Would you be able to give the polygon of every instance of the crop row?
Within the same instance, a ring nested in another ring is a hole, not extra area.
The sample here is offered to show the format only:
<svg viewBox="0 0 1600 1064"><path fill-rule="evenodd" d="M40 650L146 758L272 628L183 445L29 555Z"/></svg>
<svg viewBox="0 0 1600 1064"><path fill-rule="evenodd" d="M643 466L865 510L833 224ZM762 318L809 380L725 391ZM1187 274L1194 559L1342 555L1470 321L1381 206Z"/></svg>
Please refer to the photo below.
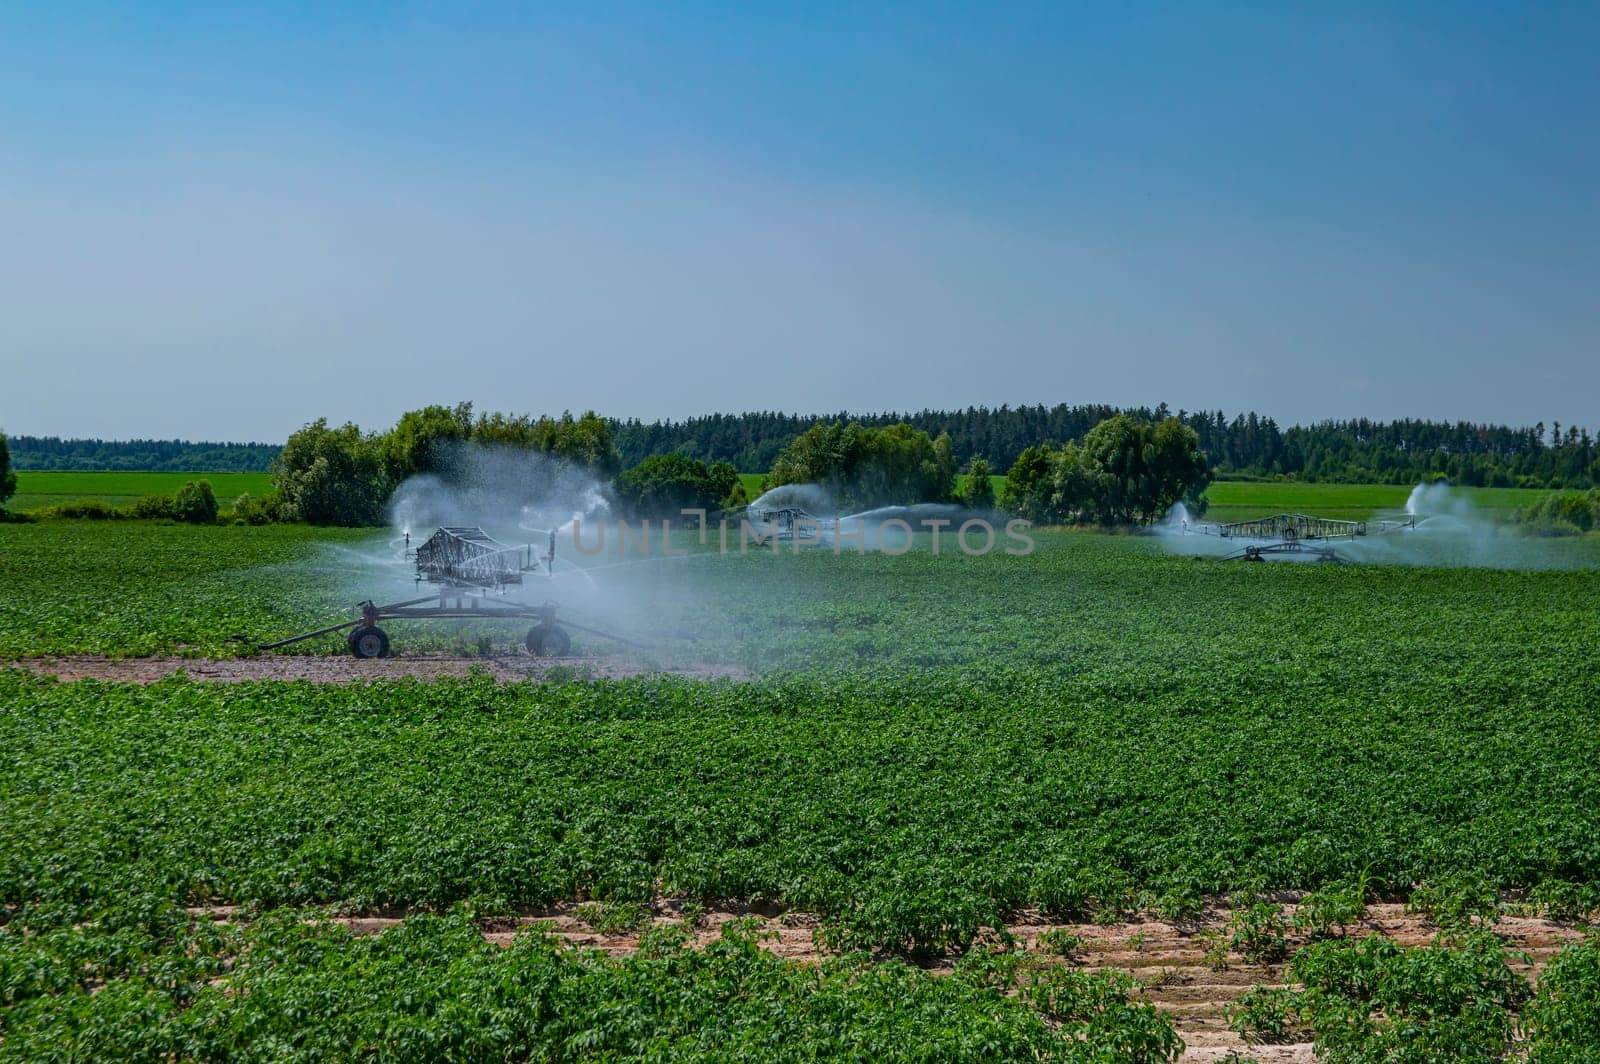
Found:
<svg viewBox="0 0 1600 1064"><path fill-rule="evenodd" d="M825 913L833 942L925 953L960 947L1022 905L1072 915L1154 901L1176 907L1243 883L1309 889L1366 875L1397 893L1439 874L1477 873L1499 888L1600 881L1600 731L1587 677L1539 686L1397 683L1373 699L1273 677L1212 684L1146 682L1113 689L1098 680L982 697L970 689L795 679L756 686L666 679L543 686L470 681L338 687L264 682L221 686L170 680L147 688L35 681L12 671L0 680L0 903L92 909L114 897L145 894L180 902L439 906L467 899L490 911L584 897L633 901L660 895L770 901Z"/></svg>
<svg viewBox="0 0 1600 1064"><path fill-rule="evenodd" d="M623 558L578 558L562 544L560 579L525 587L524 598L560 600L566 616L649 643L645 658L663 663L730 662L752 672L795 671L842 676L920 675L1028 687L1094 671L1111 684L1140 685L1156 674L1193 686L1231 683L1235 675L1345 673L1377 698L1392 676L1427 674L1448 685L1487 668L1519 678L1572 667L1600 637L1600 571L1508 571L1237 564L1167 556L1145 537L1039 533L1029 556L932 554L928 542L904 557L809 550L801 554ZM0 525L0 659L58 653L235 655L245 651L236 632L260 639L307 630L351 615L354 602L413 597L409 567L383 535L299 527L181 527L151 522ZM397 649L508 647L526 628L414 623L392 625ZM1542 544L1571 563L1600 563L1595 543ZM297 652L344 652L342 640L332 637L293 648ZM579 651L610 653L616 646L578 634ZM568 561L585 561L587 575L564 568Z"/></svg>
<svg viewBox="0 0 1600 1064"><path fill-rule="evenodd" d="M642 936L637 954L617 958L570 947L536 929L521 932L505 947L489 944L469 908L413 915L380 935L362 938L308 910L288 909L221 922L165 904L126 899L90 920L68 921L39 909L12 915L0 928L0 1060L316 1060L858 1060L1043 1061L1148 1064L1173 1060L1183 1046L1168 1018L1137 998L1138 983L1124 974L1080 972L1062 961L1002 944L972 951L941 976L858 953L828 957L814 967L761 950L755 928L737 920L704 948L690 946L691 921L659 926ZM1553 957L1535 989L1512 964L1523 959L1483 923L1445 929L1431 946L1404 948L1380 935L1328 938L1300 949L1287 970L1296 987L1256 986L1230 1008L1230 1024L1252 1042L1314 1041L1319 1059L1352 1062L1405 1060L1496 1061L1512 1057L1540 1064L1588 1062L1600 1040L1600 935L1573 942Z"/></svg>

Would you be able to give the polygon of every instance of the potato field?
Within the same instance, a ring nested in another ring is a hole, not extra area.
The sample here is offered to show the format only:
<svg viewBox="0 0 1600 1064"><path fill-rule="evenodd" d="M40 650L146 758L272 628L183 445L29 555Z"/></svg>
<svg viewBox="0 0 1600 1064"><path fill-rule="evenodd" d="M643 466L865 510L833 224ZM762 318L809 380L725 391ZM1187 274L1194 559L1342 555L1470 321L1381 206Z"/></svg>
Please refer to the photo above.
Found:
<svg viewBox="0 0 1600 1064"><path fill-rule="evenodd" d="M0 526L0 1055L11 1059L1004 1060L1125 1061L1257 1059L1578 1061L1600 1041L1600 943L1585 929L1600 909L1600 555L1592 538L1566 543L1562 570L1235 563L1168 555L1150 536L1039 532L1028 556L953 552L720 554L682 537L684 556L586 559L575 617L644 644L640 650L579 635L572 658L530 661L514 625L395 623L396 658L364 662L356 683L273 680L284 663L346 654L338 635L263 654L245 643L332 623L361 598L411 586L384 570L388 536L290 526L200 528L131 520ZM117 681L126 658L191 672L144 684ZM408 668L440 659L463 662L461 678L416 680ZM197 679L223 663L240 670L231 684Z"/></svg>

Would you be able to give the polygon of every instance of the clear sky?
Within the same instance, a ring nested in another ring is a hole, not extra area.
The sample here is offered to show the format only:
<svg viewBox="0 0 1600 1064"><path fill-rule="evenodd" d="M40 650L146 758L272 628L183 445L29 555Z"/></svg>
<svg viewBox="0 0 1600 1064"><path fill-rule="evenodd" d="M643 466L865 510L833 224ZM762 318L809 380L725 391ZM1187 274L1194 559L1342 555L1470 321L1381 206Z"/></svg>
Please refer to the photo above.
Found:
<svg viewBox="0 0 1600 1064"><path fill-rule="evenodd" d="M12 433L278 440L317 415L380 429L409 406L470 399L481 408L533 413L588 409L645 419L744 409L871 410L1067 401L1263 411L1281 420L1407 416L1600 424L1600 6L1551 3L874 5L177 5L0 5L0 427Z"/></svg>

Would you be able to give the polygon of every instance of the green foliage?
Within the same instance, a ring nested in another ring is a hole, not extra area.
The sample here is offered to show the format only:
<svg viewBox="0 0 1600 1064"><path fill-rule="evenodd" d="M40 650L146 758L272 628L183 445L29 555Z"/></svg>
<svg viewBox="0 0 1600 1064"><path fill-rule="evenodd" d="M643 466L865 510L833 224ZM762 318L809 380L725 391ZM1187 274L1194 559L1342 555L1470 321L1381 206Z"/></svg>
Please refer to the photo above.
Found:
<svg viewBox="0 0 1600 1064"><path fill-rule="evenodd" d="M666 518L681 521L680 510L694 508L715 511L737 490L741 490L736 469L725 462L711 466L682 454L673 453L649 457L638 466L625 471L616 478L614 492L618 501L630 515L647 518Z"/></svg>
<svg viewBox="0 0 1600 1064"><path fill-rule="evenodd" d="M987 511L995 506L995 494L989 463L981 457L974 457L969 464L967 487L961 501L969 508L978 511Z"/></svg>
<svg viewBox="0 0 1600 1064"><path fill-rule="evenodd" d="M1600 1052L1600 935L1592 935L1582 942L1567 946L1553 958L1540 977L1537 994L1528 1011L1525 1023L1529 1064L1593 1064Z"/></svg>
<svg viewBox="0 0 1600 1064"><path fill-rule="evenodd" d="M525 415L513 416L496 413L480 415L471 432L472 441L480 444L530 450L585 469L604 479L612 478L621 469L621 458L613 440L612 423L590 410L576 418L568 411L557 418L543 417L532 419Z"/></svg>
<svg viewBox="0 0 1600 1064"><path fill-rule="evenodd" d="M1174 417L1153 425L1120 415L1099 423L1084 436L1081 445L1070 441L1057 452L1043 445L1025 449L1010 470L999 500L1002 507L1034 522L1061 524L1083 521L1109 525L1153 520L1182 498L1203 509L1199 497L1209 480L1205 454L1200 451L1198 435Z"/></svg>
<svg viewBox="0 0 1600 1064"><path fill-rule="evenodd" d="M140 440L64 439L57 437L13 436L10 441L14 468L20 471L112 471L141 475L156 471L181 475L199 471L251 476L262 481L280 448L274 444L165 440Z"/></svg>
<svg viewBox="0 0 1600 1064"><path fill-rule="evenodd" d="M1049 520L1055 512L1051 500L1052 490L1053 453L1047 445L1036 445L1024 449L1007 472L1005 481L997 501L1001 508L1033 522L1043 523Z"/></svg>
<svg viewBox="0 0 1600 1064"><path fill-rule="evenodd" d="M1466 931L1480 924L1491 924L1499 920L1500 904L1495 884L1480 870L1468 869L1451 871L1429 879L1414 889L1408 902L1407 910L1422 914L1437 927L1447 931Z"/></svg>
<svg viewBox="0 0 1600 1064"><path fill-rule="evenodd" d="M1234 909L1225 932L1228 948L1250 964L1276 964L1287 956L1287 939L1288 927L1281 906L1252 896L1236 895L1231 899Z"/></svg>
<svg viewBox="0 0 1600 1064"><path fill-rule="evenodd" d="M322 550L361 543L367 533L289 525L254 528L230 525L193 526L139 521L64 521L0 526L0 583L9 593L0 596L0 659L42 654L143 655L180 652L191 655L235 656L244 650L232 634L290 633L315 626L364 597L360 583L331 563ZM111 518L123 512L96 503ZM331 650L333 641L314 649Z"/></svg>
<svg viewBox="0 0 1600 1064"><path fill-rule="evenodd" d="M1343 936L1349 928L1365 919L1370 880L1366 869L1353 882L1330 884L1303 897L1296 908L1293 921L1295 931L1311 940Z"/></svg>
<svg viewBox="0 0 1600 1064"><path fill-rule="evenodd" d="M261 525L283 520L281 500L277 494L269 491L259 498L252 496L248 493L241 494L233 500L231 510L234 521L249 525Z"/></svg>
<svg viewBox="0 0 1600 1064"><path fill-rule="evenodd" d="M630 901L590 902L578 906L574 912L577 917L601 934L616 934L642 930L650 923L650 911L643 903Z"/></svg>
<svg viewBox="0 0 1600 1064"><path fill-rule="evenodd" d="M596 898L603 914L637 912L657 896L791 905L823 915L832 941L930 959L989 940L997 923L1026 906L1116 917L1155 898L1178 908L1235 883L1318 891L1328 930L1364 876L1417 890L1433 912L1483 913L1484 886L1575 908L1600 876L1592 678L1600 573L1209 567L1158 555L1144 539L1044 533L1029 558L798 556L697 559L631 586L650 625L729 634L652 653L732 662L766 675L755 685L660 679L537 685L487 683L66 685L0 676L0 988L8 1056L223 1058L280 1055L301 1030L305 1055L434 1053L575 1056L584 1037L622 1056L660 1035L715 1053L739 1036L820 1040L818 1054L988 1044L1027 1029L1017 1051L1074 1060L1076 1037L1161 1040L1168 1028L1100 984L1061 982L1014 1000L998 988L1003 964L959 966L963 983L930 981L900 964L793 970L760 953L681 957L671 937L652 932L644 961L600 964L639 979L608 997L609 975L553 999L522 996L537 979L463 932L390 947L303 925L300 905L509 907ZM330 529L90 523L0 527L0 653L233 653L230 633L301 631L349 609L368 577L343 573L339 547L380 552L385 538ZM1415 1052L1469 1061L1493 1050L1522 998L1458 941L1453 962L1379 959L1294 1006L1349 1061ZM189 920L183 904L291 907L240 932ZM1248 913L1222 944L1245 952L1282 934L1281 913ZM1562 1024L1582 1025L1582 989L1570 992L1544 1029L1554 1061ZM408 649L468 636L419 626L400 635ZM566 962L539 955L537 971L566 979ZM699 1004L715 985L736 1004ZM506 996L480 996L480 975ZM825 1011L861 1007L861 1022Z"/></svg>
<svg viewBox="0 0 1600 1064"><path fill-rule="evenodd" d="M1249 1043L1266 1043L1273 1044L1297 1041L1306 1033L1297 1016L1298 997L1294 991L1284 987L1258 985L1245 992L1227 1010L1229 1028Z"/></svg>
<svg viewBox="0 0 1600 1064"><path fill-rule="evenodd" d="M176 520L192 524L208 524L215 521L218 513L218 503L209 481L203 479L186 483L172 497L172 515Z"/></svg>
<svg viewBox="0 0 1600 1064"><path fill-rule="evenodd" d="M1065 958L1072 959L1081 953L1084 945L1081 937L1063 928L1053 928L1043 933L1039 938L1039 947L1043 950Z"/></svg>
<svg viewBox="0 0 1600 1064"><path fill-rule="evenodd" d="M273 481L287 518L319 525L366 526L380 524L391 484L386 475L383 440L363 435L357 426L349 423L337 429L329 428L325 419L318 419L290 436L274 465Z"/></svg>
<svg viewBox="0 0 1600 1064"><path fill-rule="evenodd" d="M619 459L611 438L611 423L590 411L575 419L568 411L559 418L488 414L473 422L470 402L450 408L436 405L404 413L393 428L382 434L364 434L352 423L333 430L321 418L290 436L273 465L273 483L280 500L280 518L324 525L365 526L380 524L390 495L406 478L419 473L434 473L448 480L457 475L455 447L467 442L539 453L607 479L617 471Z"/></svg>
<svg viewBox="0 0 1600 1064"><path fill-rule="evenodd" d="M66 519L99 521L128 519L134 516L141 500L126 508L120 508L98 499L80 499L62 503L33 512L35 516L47 519ZM157 503L157 512L151 516L166 516L159 504L166 497L152 497Z"/></svg>
<svg viewBox="0 0 1600 1064"><path fill-rule="evenodd" d="M770 486L797 483L817 483L828 489L840 506L863 509L884 505L949 500L954 493L955 465L948 437L930 438L928 434L901 423L874 429L836 422L815 425L778 454L768 478Z"/></svg>
<svg viewBox="0 0 1600 1064"><path fill-rule="evenodd" d="M720 502L720 508L728 510L735 509L748 505L752 498L745 482L746 478L735 472L732 486ZM711 469L715 471L724 466L729 470L733 468L726 463L713 463ZM722 476L721 472L713 475Z"/></svg>
<svg viewBox="0 0 1600 1064"><path fill-rule="evenodd" d="M1086 973L1058 965L1034 972L1021 989L1022 998L1058 1026L1061 1032L1082 1046L1082 1056L1074 1059L1145 1064L1175 1060L1184 1047L1168 1020L1150 1004L1132 1000L1139 985L1128 976L1112 973Z"/></svg>
<svg viewBox="0 0 1600 1064"><path fill-rule="evenodd" d="M1363 418L1281 428L1273 418L1252 412L1227 417L1220 411L1177 412L1178 420L1198 434L1201 448L1218 471L1236 478L1288 477L1305 482L1409 485L1438 477L1470 487L1589 487L1600 482L1600 451L1587 428L1569 426L1564 433L1547 433L1543 424L1523 427L1409 419L1383 423ZM742 469L769 469L775 453L818 423L832 419L876 428L904 421L934 437L948 432L956 459L961 463L982 452L1000 467L1009 467L1026 447L1081 440L1097 424L1120 413L1150 424L1164 420L1173 413L1164 405L1120 409L1102 404L925 410L914 414L844 414L822 417L764 411L738 415L716 414L667 422L628 422L617 425L617 439L630 465L653 453L681 450L706 460L727 459Z"/></svg>
<svg viewBox="0 0 1600 1064"><path fill-rule="evenodd" d="M1402 1060L1448 1060L1486 1064L1503 1059L1512 1041L1515 1013L1530 993L1527 981L1508 966L1512 956L1495 936L1480 932L1453 944L1407 949L1380 935L1318 943L1301 950L1290 965L1292 977L1304 985L1292 1008L1314 1032L1318 1058L1337 1064L1362 1064Z"/></svg>
<svg viewBox="0 0 1600 1064"><path fill-rule="evenodd" d="M1585 534L1600 528L1600 487L1583 494L1551 494L1528 506L1517 515L1518 522L1531 534L1556 536Z"/></svg>
<svg viewBox="0 0 1600 1064"><path fill-rule="evenodd" d="M436 404L404 413L393 428L383 435L377 445L381 454L387 479L391 485L397 485L413 474L435 472L444 454L442 445L467 440L473 431L472 404L463 402L452 408Z"/></svg>
<svg viewBox="0 0 1600 1064"><path fill-rule="evenodd" d="M126 507L117 507L101 499L80 499L35 511L35 516L51 519L110 520L137 519L178 521L191 524L210 524L216 520L218 513L217 499L208 480L187 481L172 495L150 495L139 498Z"/></svg>
<svg viewBox="0 0 1600 1064"><path fill-rule="evenodd" d="M535 931L519 935L508 949L488 944L466 911L414 915L379 936L360 937L292 910L264 916L241 928L220 928L166 909L145 928L108 929L102 920L76 926L26 915L0 931L4 1056L21 1060L487 1060L606 1061L795 1060L1153 1062L1174 1060L1179 1043L1167 1020L1129 998L1129 986L1113 977L1068 972L1026 973L1025 1001L1010 993L1018 976L995 964L967 964L948 976L932 976L899 963L870 965L858 957L830 960L818 967L785 961L767 952L737 923L704 950L690 949L680 928L651 932L634 956L617 959L565 947Z"/></svg>
<svg viewBox="0 0 1600 1064"><path fill-rule="evenodd" d="M170 495L196 477L196 473L154 472L80 472L28 471L18 475L18 491L11 504L12 510L42 511L80 500L98 500L112 507L129 507L140 498L151 495ZM260 495L271 491L271 480L267 473L206 472L205 477L212 485L220 506L229 509L240 494Z"/></svg>
<svg viewBox="0 0 1600 1064"><path fill-rule="evenodd" d="M11 467L10 451L6 435L0 431L0 514L5 512L7 501L14 495L17 485L17 478Z"/></svg>
<svg viewBox="0 0 1600 1064"><path fill-rule="evenodd" d="M1085 436L1080 447L1067 446L1054 462L1052 504L1061 519L1082 518L1104 524L1148 522L1159 516L1180 499L1197 493L1209 480L1206 457L1200 450L1198 434L1174 417L1152 425L1120 415L1099 424Z"/></svg>
<svg viewBox="0 0 1600 1064"><path fill-rule="evenodd" d="M1530 893L1529 898L1549 919L1572 922L1590 920L1600 913L1600 883L1575 883L1553 878L1542 881Z"/></svg>
<svg viewBox="0 0 1600 1064"><path fill-rule="evenodd" d="M138 894L250 904L444 904L469 898L502 905L540 905L587 896L609 903L646 901L656 894L702 900L771 899L823 914L838 946L886 948L925 958L962 949L1025 904L1121 912L1140 894L1191 883L1212 892L1246 866L1302 889L1349 880L1352 864L1404 869L1482 862L1513 883L1555 863L1587 878L1597 875L1584 840L1598 827L1587 710L1531 715L1502 689L1485 705L1401 709L1412 695L1367 714L1351 709L1307 719L1286 710L1306 692L1255 690L1240 673L1219 701L1198 710L1193 690L1116 697L1112 673L1063 683L1055 708L1031 698L978 700L978 689L912 672L900 683L793 678L750 687L661 679L539 687L472 681L364 686L164 683L145 688L42 684L10 674L0 679L0 806L25 812L0 822L0 904L65 903ZM1251 959L1272 960L1283 938L1281 914L1248 903L1228 932L1227 946ZM1330 761L1344 765L1338 791L1304 800L1305 779ZM1535 764L1547 786L1534 793L1514 782ZM1470 785L1471 808L1442 810ZM214 530L254 538L279 528ZM1216 787L1232 771L1225 803Z"/></svg>

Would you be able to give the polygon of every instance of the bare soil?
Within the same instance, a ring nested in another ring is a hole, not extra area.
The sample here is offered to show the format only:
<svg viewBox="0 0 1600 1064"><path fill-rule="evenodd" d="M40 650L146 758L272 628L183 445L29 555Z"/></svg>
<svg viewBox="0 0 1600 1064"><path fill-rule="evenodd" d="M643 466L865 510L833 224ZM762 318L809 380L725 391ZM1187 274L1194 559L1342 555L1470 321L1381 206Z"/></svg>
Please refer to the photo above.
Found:
<svg viewBox="0 0 1600 1064"><path fill-rule="evenodd" d="M1168 1014L1187 1047L1180 1060L1193 1064L1224 1060L1231 1051L1264 1064L1313 1064L1312 1044L1249 1045L1228 1028L1228 1007L1254 985L1284 986L1284 965L1249 965L1232 955L1221 969L1208 960L1206 931L1221 931L1232 914L1221 905L1208 908L1204 919L1182 926L1151 919L1112 924L1061 924L1026 911L1007 927L1018 943L1035 953L1049 953L1040 941L1048 932L1063 931L1077 937L1082 946L1067 959L1084 971L1121 971L1141 983L1140 996ZM506 947L518 934L538 927L576 947L600 950L619 957L636 951L643 931L601 934L579 917L575 903L563 903L552 908L484 921L484 939ZM782 957L802 962L817 963L825 953L813 936L820 919L809 913L714 910L699 917L692 939L701 948L718 938L729 921L756 918L763 946ZM1554 954L1583 935L1577 928L1540 918L1506 916L1495 927L1508 946L1526 954L1532 963L1511 965L1535 979ZM1399 904L1370 904L1363 925L1348 929L1352 937L1379 932L1408 947L1432 943L1437 930ZM341 917L334 920L358 934L378 934L401 922L404 912ZM656 927L682 919L682 902L665 900L656 902L650 921ZM192 910L219 920L231 920L233 909L226 907ZM948 973L952 957L931 970ZM1285 906L1286 915L1292 915L1293 903ZM1291 940L1291 951L1302 942Z"/></svg>
<svg viewBox="0 0 1600 1064"><path fill-rule="evenodd" d="M423 680L486 673L499 681L539 681L549 677L610 679L667 672L693 678L748 678L735 667L703 664L664 670L619 657L445 656L424 655L371 659L326 655L288 655L268 654L255 657L212 659L174 657L120 658L85 656L25 658L2 664L67 681L90 679L123 683L152 683L180 672L197 681L232 682L250 680L307 680L320 683L347 683L412 677Z"/></svg>

